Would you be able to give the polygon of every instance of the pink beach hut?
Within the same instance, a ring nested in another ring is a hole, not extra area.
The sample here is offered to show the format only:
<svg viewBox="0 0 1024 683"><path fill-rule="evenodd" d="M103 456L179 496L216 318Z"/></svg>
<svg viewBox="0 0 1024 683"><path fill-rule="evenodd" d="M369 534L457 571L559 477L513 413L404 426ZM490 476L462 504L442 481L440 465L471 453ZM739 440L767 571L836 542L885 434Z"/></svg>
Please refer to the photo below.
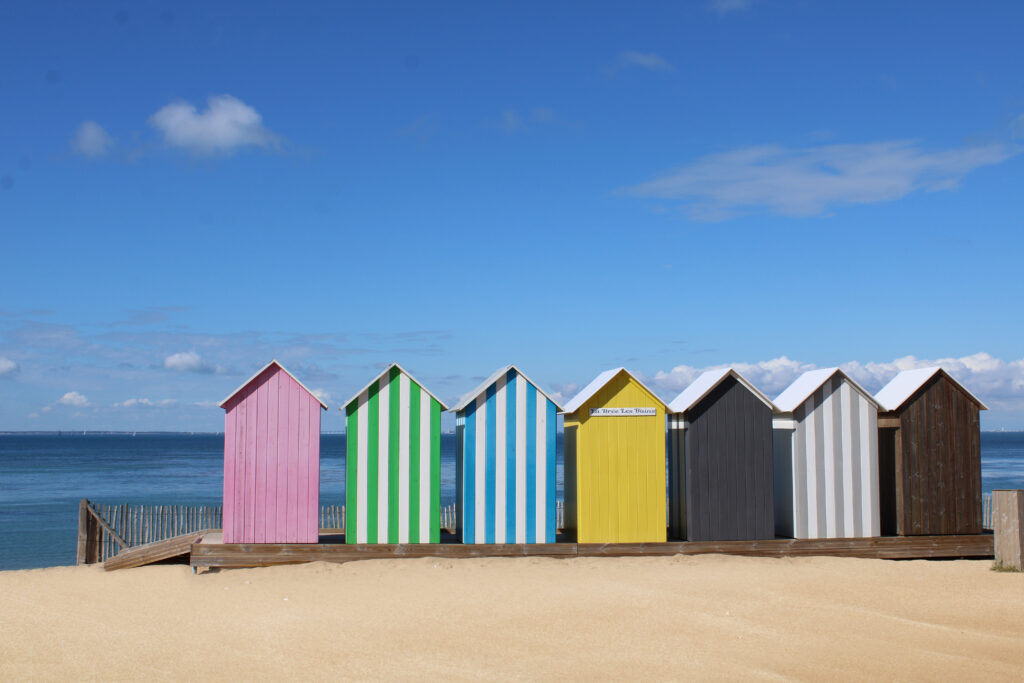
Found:
<svg viewBox="0 0 1024 683"><path fill-rule="evenodd" d="M320 410L328 407L274 359L218 405L226 410L225 433L223 507L223 543L316 543L318 539Z"/></svg>

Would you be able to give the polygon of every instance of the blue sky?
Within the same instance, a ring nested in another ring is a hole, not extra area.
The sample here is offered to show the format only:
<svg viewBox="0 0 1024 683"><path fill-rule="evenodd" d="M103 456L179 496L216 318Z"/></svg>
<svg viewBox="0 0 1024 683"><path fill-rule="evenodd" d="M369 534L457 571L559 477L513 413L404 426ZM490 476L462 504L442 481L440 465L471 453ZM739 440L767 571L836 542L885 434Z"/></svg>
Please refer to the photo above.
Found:
<svg viewBox="0 0 1024 683"><path fill-rule="evenodd" d="M221 429L222 413L214 404L274 357L331 404L323 430L344 428L337 406L390 362L399 361L440 397L454 400L499 366L512 363L565 399L603 369L624 364L670 398L705 368L733 363L771 396L811 367L841 365L874 391L900 369L939 361L990 405L984 428L1024 428L1023 279L1020 274L1024 153L1024 55L1018 38L1024 12L1021 3L826 3L719 0L681 3L422 3L312 4L24 3L0 9L0 254L0 429Z"/></svg>

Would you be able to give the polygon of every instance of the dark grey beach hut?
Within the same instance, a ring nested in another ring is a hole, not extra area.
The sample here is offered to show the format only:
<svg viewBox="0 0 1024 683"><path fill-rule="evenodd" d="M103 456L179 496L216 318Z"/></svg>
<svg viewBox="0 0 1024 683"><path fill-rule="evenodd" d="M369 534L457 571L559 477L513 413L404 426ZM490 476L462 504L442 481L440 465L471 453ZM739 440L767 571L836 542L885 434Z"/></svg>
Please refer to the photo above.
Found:
<svg viewBox="0 0 1024 683"><path fill-rule="evenodd" d="M884 410L878 415L881 525L883 535L982 534L982 502L979 411L986 409L985 405L939 366L902 371L874 397Z"/></svg>
<svg viewBox="0 0 1024 683"><path fill-rule="evenodd" d="M731 367L704 373L671 402L668 433L670 537L694 541L772 539L775 535L773 481L772 421L775 405Z"/></svg>

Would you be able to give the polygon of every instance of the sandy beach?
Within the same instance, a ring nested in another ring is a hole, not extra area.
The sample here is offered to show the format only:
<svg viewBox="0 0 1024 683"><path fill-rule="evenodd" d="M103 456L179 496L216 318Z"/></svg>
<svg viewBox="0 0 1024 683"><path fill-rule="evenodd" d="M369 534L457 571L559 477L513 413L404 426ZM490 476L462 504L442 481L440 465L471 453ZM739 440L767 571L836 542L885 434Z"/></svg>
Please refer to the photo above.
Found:
<svg viewBox="0 0 1024 683"><path fill-rule="evenodd" d="M194 577L187 566L157 566L107 573L97 566L0 572L0 679L209 680L242 676L262 679L413 678L589 679L768 678L1019 679L1024 671L1024 575L992 572L990 561L892 561L824 558L773 559L704 556L663 558L593 559L390 560L205 572Z"/></svg>

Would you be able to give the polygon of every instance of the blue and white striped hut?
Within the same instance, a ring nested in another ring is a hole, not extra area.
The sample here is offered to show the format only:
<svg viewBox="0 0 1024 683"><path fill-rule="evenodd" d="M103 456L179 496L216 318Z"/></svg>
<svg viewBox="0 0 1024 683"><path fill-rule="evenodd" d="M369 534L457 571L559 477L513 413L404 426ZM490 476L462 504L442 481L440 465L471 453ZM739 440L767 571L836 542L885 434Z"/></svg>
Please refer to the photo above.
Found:
<svg viewBox="0 0 1024 683"><path fill-rule="evenodd" d="M497 371L471 392L452 409L456 416L456 511L457 533L464 544L518 543L553 543L556 539L556 458L555 439L558 405L513 365Z"/></svg>

